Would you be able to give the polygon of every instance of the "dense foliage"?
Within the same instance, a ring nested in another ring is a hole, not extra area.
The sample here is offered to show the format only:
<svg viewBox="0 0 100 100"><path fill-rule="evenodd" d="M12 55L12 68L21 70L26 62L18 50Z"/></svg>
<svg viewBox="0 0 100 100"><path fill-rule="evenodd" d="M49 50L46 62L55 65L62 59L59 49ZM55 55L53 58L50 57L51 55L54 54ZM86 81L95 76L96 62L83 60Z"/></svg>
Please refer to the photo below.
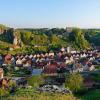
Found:
<svg viewBox="0 0 100 100"><path fill-rule="evenodd" d="M0 31L1 29L0 36L0 41L6 42L4 46L1 46L0 48L0 52L2 53L4 52L5 53L7 52L15 54L20 52L27 53L33 52L32 53L40 51L47 52L51 50L55 51L62 47L66 47L70 45L73 48L80 50L83 49L87 49L91 48L91 44L98 45L100 45L100 31L94 30L86 30L75 28L71 28L71 31L66 30L68 29L59 28L47 29L49 28L37 29L18 29L14 30L13 28L9 28L3 25L0 25ZM20 44L21 48L14 50L10 52L9 49L12 46L8 46L5 48L5 45L7 45L8 45L8 43L12 45L13 43L14 38L16 35L17 33L18 39L19 39L21 43ZM3 48L3 52L2 52L2 48Z"/></svg>
<svg viewBox="0 0 100 100"><path fill-rule="evenodd" d="M74 74L70 74L67 78L65 84L66 87L70 88L73 92L77 92L83 88L83 78L80 74L76 73L72 73Z"/></svg>
<svg viewBox="0 0 100 100"><path fill-rule="evenodd" d="M100 98L100 89L96 89L94 90L88 91L86 94L81 97L79 97L83 100L97 100L95 99L99 100Z"/></svg>
<svg viewBox="0 0 100 100"><path fill-rule="evenodd" d="M69 40L72 42L73 46L73 47L83 49L88 49L89 48L89 44L85 38L84 39L84 34L81 29L72 29L74 30L70 33L69 38Z"/></svg>

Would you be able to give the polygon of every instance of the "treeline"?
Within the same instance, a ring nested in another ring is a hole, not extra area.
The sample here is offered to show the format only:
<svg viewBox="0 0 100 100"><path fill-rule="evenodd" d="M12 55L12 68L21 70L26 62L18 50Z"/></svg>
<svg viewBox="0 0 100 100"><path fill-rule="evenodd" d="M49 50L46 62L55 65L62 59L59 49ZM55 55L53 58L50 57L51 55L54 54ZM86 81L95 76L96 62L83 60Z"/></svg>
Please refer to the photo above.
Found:
<svg viewBox="0 0 100 100"><path fill-rule="evenodd" d="M0 24L0 28L2 28L2 30L4 30L0 35L0 40L5 42L10 43L12 44L13 42L15 32L17 32L18 37L21 41L21 50L18 51L20 51L27 52L25 51L30 52L35 52L42 51L46 52L51 50L55 51L62 47L64 47L71 46L71 47L79 50L83 49L87 49L91 48L91 44L97 45L98 43L98 46L100 42L95 43L97 42L95 41L94 43L94 40L98 38L98 41L100 41L100 35L99 30L97 33L97 30L85 30L77 28L70 28L70 31L68 31L67 27L66 29L62 28L61 29L59 28L54 28L50 29L46 28L38 29L16 29L16 30L12 28L5 27L1 25ZM99 39L98 37L99 34Z"/></svg>

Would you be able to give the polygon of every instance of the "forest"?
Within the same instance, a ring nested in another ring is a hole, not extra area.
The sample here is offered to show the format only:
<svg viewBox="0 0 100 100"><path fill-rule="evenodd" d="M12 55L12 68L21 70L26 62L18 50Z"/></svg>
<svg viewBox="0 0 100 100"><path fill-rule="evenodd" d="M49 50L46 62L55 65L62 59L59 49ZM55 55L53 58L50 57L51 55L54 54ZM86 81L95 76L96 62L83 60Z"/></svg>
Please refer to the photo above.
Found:
<svg viewBox="0 0 100 100"><path fill-rule="evenodd" d="M49 52L50 50L54 51L54 52L58 50L62 47L66 47L70 46L76 50L88 49L92 49L96 46L100 46L100 30L98 29L87 29L73 28L51 28L53 29L45 28L36 29L32 28L20 28L16 29L8 27L4 25L0 24L0 53L12 53L14 54L23 52L24 53L28 53L45 52ZM21 47L16 49L15 49L11 51L10 52L9 48L12 47L15 35L20 41L20 43L18 45Z"/></svg>

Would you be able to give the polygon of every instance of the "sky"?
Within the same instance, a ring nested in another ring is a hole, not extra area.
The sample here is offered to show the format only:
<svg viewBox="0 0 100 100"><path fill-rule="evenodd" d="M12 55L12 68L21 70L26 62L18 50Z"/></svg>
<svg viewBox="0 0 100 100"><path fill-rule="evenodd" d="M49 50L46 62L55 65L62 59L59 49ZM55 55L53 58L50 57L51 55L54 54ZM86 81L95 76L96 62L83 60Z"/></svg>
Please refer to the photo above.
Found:
<svg viewBox="0 0 100 100"><path fill-rule="evenodd" d="M89 28L100 28L100 0L0 0L0 24L3 24L12 27L17 28L21 27L20 28L26 27L24 28L52 28L61 27L59 28L72 27Z"/></svg>

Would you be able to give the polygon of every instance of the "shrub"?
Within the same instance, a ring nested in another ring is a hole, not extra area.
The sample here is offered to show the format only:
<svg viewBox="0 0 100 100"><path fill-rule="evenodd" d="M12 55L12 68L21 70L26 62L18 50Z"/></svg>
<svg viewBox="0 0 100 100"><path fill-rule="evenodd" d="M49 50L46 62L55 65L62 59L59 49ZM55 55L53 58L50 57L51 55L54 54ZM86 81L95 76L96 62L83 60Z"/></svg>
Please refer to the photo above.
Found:
<svg viewBox="0 0 100 100"><path fill-rule="evenodd" d="M5 96L9 94L9 91L6 90L2 88L0 88L0 97L3 96Z"/></svg>
<svg viewBox="0 0 100 100"><path fill-rule="evenodd" d="M40 86L38 85L43 83L43 79L42 76L38 75L34 75L36 76L32 76L32 77L28 79L28 84L34 87Z"/></svg>
<svg viewBox="0 0 100 100"><path fill-rule="evenodd" d="M70 74L67 78L65 83L65 87L67 87L74 92L76 92L80 91L83 87L83 78L80 74L76 73L74 73Z"/></svg>

